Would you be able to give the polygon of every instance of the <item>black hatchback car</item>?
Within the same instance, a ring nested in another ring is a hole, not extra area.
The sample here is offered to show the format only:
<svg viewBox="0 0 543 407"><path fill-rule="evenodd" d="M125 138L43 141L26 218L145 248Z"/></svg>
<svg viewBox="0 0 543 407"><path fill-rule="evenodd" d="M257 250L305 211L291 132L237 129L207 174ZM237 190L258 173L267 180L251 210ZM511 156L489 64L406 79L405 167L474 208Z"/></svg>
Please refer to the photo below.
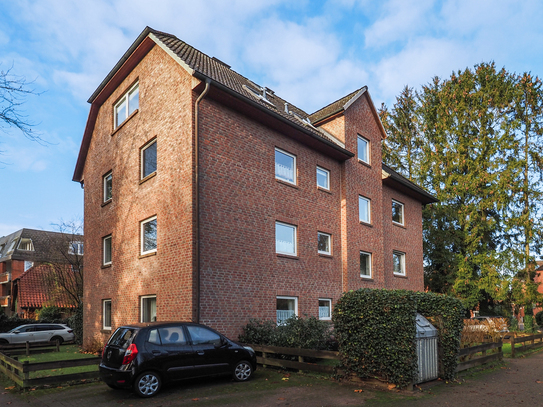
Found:
<svg viewBox="0 0 543 407"><path fill-rule="evenodd" d="M197 377L231 374L236 382L249 380L256 369L256 355L252 348L243 346L232 341L209 327L199 324L187 322L156 322L128 325L117 328L104 348L99 369L101 378L111 388L133 388L137 395L144 397L152 397L159 391L163 383Z"/></svg>

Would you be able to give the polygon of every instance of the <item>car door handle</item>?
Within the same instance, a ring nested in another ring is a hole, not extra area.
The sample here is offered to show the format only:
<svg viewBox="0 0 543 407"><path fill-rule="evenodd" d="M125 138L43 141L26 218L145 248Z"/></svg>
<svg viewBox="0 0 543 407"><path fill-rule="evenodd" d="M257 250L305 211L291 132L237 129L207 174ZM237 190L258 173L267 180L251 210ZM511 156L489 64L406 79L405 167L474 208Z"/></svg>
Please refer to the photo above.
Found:
<svg viewBox="0 0 543 407"><path fill-rule="evenodd" d="M159 350L153 350L152 353L154 355L161 355L163 352Z"/></svg>
<svg viewBox="0 0 543 407"><path fill-rule="evenodd" d="M204 354L204 351L198 351L197 354L201 356L205 355Z"/></svg>

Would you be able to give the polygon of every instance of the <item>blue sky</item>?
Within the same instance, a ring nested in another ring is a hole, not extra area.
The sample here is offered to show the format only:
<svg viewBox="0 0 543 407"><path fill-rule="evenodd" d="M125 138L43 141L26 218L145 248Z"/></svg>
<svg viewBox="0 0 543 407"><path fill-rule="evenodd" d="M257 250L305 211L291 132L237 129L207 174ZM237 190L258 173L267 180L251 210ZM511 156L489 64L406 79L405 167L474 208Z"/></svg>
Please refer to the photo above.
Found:
<svg viewBox="0 0 543 407"><path fill-rule="evenodd" d="M83 191L78 184L71 181L89 109L87 99L146 25L171 33L209 55L217 57L248 78L270 89L306 111L311 112L366 84L376 105L393 105L395 97L406 84L416 88L430 81L433 76L447 77L453 72L481 62L495 61L497 66L517 73L528 71L543 77L543 1L460 0L439 1L421 0L332 0L328 1L234 0L187 1L177 0L38 0L0 0L0 68L34 81L32 87L41 95L27 97L23 110L47 144L32 142L15 130L0 126L0 237L24 227L55 230L53 224L83 218Z"/></svg>

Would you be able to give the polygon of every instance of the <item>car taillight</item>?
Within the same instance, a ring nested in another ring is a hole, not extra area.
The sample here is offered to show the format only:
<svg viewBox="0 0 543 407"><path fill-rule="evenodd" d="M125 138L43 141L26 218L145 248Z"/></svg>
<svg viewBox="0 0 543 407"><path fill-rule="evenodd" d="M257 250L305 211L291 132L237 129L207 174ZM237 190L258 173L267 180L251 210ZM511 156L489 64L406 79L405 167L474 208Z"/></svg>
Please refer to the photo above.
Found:
<svg viewBox="0 0 543 407"><path fill-rule="evenodd" d="M131 344L127 349L124 356L123 360L122 365L126 365L133 361L137 355L139 353L135 344Z"/></svg>
<svg viewBox="0 0 543 407"><path fill-rule="evenodd" d="M73 330L68 330L68 333L73 333Z"/></svg>

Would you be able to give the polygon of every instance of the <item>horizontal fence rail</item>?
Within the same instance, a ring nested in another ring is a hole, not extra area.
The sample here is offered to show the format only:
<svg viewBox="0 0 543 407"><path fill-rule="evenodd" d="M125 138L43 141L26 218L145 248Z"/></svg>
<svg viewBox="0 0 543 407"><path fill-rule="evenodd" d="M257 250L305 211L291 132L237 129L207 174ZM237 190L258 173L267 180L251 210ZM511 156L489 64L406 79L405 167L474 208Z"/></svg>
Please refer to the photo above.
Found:
<svg viewBox="0 0 543 407"><path fill-rule="evenodd" d="M511 345L511 357L514 358L516 357L516 351L524 351L542 346L543 346L543 333L539 333L539 334L517 337L512 336L508 339ZM516 344L522 344L522 347L516 348ZM525 344L530 341L529 345ZM539 341L536 343L537 339Z"/></svg>
<svg viewBox="0 0 543 407"><path fill-rule="evenodd" d="M503 342L492 342L467 348L460 349L458 357L459 362L455 372L458 372L494 361L502 360L503 356L502 348ZM493 353L487 354L488 351L492 351ZM482 356L478 356L479 352Z"/></svg>
<svg viewBox="0 0 543 407"><path fill-rule="evenodd" d="M332 374L334 371L334 366L326 365L321 365L314 363L308 363L303 359L306 358L340 360L339 352L318 350L312 350L296 348L292 348L258 345L249 345L257 352L262 353L262 356L257 356L257 363L265 366L267 365L309 371ZM268 357L272 355L281 355L296 356L298 361Z"/></svg>

